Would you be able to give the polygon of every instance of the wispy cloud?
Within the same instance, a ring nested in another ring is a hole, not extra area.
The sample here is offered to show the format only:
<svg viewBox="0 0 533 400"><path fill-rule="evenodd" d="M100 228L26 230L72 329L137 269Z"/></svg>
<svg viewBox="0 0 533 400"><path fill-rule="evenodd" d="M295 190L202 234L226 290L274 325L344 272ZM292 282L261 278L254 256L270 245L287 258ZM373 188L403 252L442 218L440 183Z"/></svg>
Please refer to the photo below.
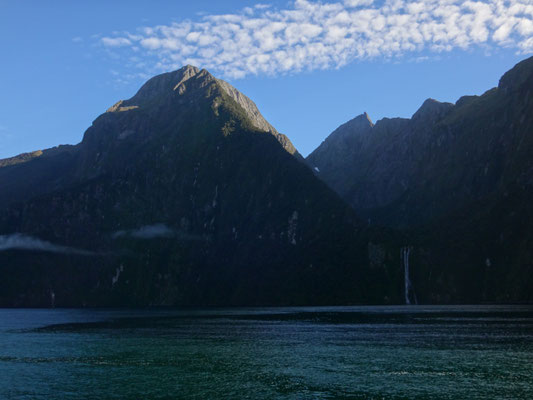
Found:
<svg viewBox="0 0 533 400"><path fill-rule="evenodd" d="M202 241L207 239L204 236L192 234L171 228L162 223L157 223L159 224L148 225L133 229L116 231L112 235L112 239L127 238L141 239L144 240L162 238L174 238L183 241Z"/></svg>
<svg viewBox="0 0 533 400"><path fill-rule="evenodd" d="M128 39L123 37L105 37L101 39L101 40L104 45L108 47L116 47L127 46L132 44L131 40Z"/></svg>
<svg viewBox="0 0 533 400"><path fill-rule="evenodd" d="M118 231L113 234L113 238L130 237L140 239L149 239L165 237L170 237L174 236L175 232L170 228L164 224L160 223L160 224L149 225L140 227L140 228L128 230L122 230Z"/></svg>
<svg viewBox="0 0 533 400"><path fill-rule="evenodd" d="M30 236L18 233L7 235L0 235L0 251L15 250L22 250L39 251L56 253L71 254L89 256L95 255L95 253L86 250L74 248L56 244Z"/></svg>
<svg viewBox="0 0 533 400"><path fill-rule="evenodd" d="M140 28L134 32L118 33L98 39L103 46L131 54L121 54L127 61L133 52L137 58L155 58L153 70L147 71L146 64L130 63L130 66L150 73L178 68L185 64L192 64L209 69L226 77L239 78L252 74L272 75L307 70L338 68L357 60L381 57L395 58L407 55L413 57L422 56L422 52L440 53L457 49L468 49L476 46L513 48L522 53L533 53L533 5L530 0L422 0L418 1L396 0L339 0L331 2L296 0L284 9L273 9L267 3L245 8L235 14L205 15L197 20Z"/></svg>

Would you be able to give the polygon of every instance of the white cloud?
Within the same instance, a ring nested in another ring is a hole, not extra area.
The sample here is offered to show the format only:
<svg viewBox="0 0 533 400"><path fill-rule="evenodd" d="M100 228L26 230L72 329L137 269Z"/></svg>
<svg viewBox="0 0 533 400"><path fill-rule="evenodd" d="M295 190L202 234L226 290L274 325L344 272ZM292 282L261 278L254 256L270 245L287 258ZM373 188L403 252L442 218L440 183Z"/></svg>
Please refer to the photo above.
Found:
<svg viewBox="0 0 533 400"><path fill-rule="evenodd" d="M340 67L356 60L380 57L389 58L427 56L427 52L439 53L457 48L468 49L477 46L485 48L510 47L522 53L533 53L533 5L531 0L385 0L378 2L371 0L338 0L329 2L305 0L296 0L284 9L276 9L266 4L259 4L233 14L206 15L197 20L140 28L135 33L118 33L98 39L106 47L118 48L135 53L137 57L154 58L155 62L134 64L158 66L149 73L175 69L192 62L229 78L239 78L252 74L274 74Z"/></svg>
<svg viewBox="0 0 533 400"><path fill-rule="evenodd" d="M7 235L0 235L0 251L15 250L23 250L68 254L73 254L87 256L95 255L95 253L86 250L69 247L52 243L30 236L18 233Z"/></svg>
<svg viewBox="0 0 533 400"><path fill-rule="evenodd" d="M105 37L101 39L101 40L104 45L108 47L114 47L127 46L132 44L132 43L128 38L122 37Z"/></svg>
<svg viewBox="0 0 533 400"><path fill-rule="evenodd" d="M205 240L205 237L173 229L162 223L143 226L135 229L115 231L112 235L112 239L129 238L147 240L163 238L174 238L183 241L200 241Z"/></svg>
<svg viewBox="0 0 533 400"><path fill-rule="evenodd" d="M126 237L131 237L139 239L150 239L164 237L171 237L174 235L174 231L164 224L155 224L151 225L143 226L139 228L130 230L124 230L118 231L113 234L113 238Z"/></svg>

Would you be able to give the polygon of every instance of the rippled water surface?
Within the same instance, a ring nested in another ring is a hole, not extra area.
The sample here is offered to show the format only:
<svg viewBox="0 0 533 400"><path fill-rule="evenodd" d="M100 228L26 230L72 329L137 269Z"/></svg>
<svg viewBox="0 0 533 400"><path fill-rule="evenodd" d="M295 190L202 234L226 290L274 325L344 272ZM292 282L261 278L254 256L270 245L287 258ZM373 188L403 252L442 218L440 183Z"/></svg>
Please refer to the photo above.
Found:
<svg viewBox="0 0 533 400"><path fill-rule="evenodd" d="M406 307L263 308L248 309L148 310L0 310L0 399L275 399L330 399L339 398L362 399L533 399L533 308L526 306L457 306L435 307Z"/></svg>

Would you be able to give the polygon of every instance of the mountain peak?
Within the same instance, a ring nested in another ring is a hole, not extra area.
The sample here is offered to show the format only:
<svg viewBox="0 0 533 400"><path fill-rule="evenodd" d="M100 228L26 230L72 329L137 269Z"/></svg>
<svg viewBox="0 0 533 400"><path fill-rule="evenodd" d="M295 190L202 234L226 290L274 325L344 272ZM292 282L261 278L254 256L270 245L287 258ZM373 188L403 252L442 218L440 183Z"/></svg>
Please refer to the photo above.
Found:
<svg viewBox="0 0 533 400"><path fill-rule="evenodd" d="M336 128L323 142L328 146L334 143L338 144L345 143L346 140L350 141L356 138L362 138L366 136L370 133L374 125L366 111ZM319 150L320 146L312 153L312 154Z"/></svg>
<svg viewBox="0 0 533 400"><path fill-rule="evenodd" d="M371 119L367 112L362 112L364 113L360 115L355 118L356 119L360 119L361 121L362 122L366 124L367 123L373 126L374 124Z"/></svg>
<svg viewBox="0 0 533 400"><path fill-rule="evenodd" d="M374 124L369 116L367 112L363 112L363 113L350 120L344 124L339 127L340 129L341 127L348 128L352 132L356 131L357 132L361 130L366 130L373 127Z"/></svg>
<svg viewBox="0 0 533 400"><path fill-rule="evenodd" d="M174 91L178 91L181 95L185 89L184 83L190 79L198 75L202 72L199 68L189 65L188 65L174 71L158 75L150 79L144 84L130 101L135 102L142 102L151 100L153 98L162 94L170 94Z"/></svg>
<svg viewBox="0 0 533 400"><path fill-rule="evenodd" d="M319 164L318 160L325 154L340 151L348 154L351 153L354 146L359 146L360 142L370 134L374 125L371 120L368 114L364 112L338 127L323 141L321 145L310 154L307 159L314 168L318 168L317 163Z"/></svg>
<svg viewBox="0 0 533 400"><path fill-rule="evenodd" d="M412 115L412 120L427 119L433 120L443 116L455 106L451 103L441 102L431 98L427 98L424 102L420 108Z"/></svg>
<svg viewBox="0 0 533 400"><path fill-rule="evenodd" d="M262 116L254 102L227 82L216 78L206 70L190 65L186 65L180 69L155 76L144 83L135 95L128 100L121 100L107 110L108 113L113 113L127 111L139 108L147 110L160 118L170 118L181 110L211 97L215 98L213 105L216 109L225 100L220 98L226 96L226 101L232 101L242 109L246 119L251 126L260 131L272 134L285 150L299 159L303 159L291 142L286 136L280 133Z"/></svg>
<svg viewBox="0 0 533 400"><path fill-rule="evenodd" d="M253 126L263 131L277 135L278 133L274 127L262 116L254 102L225 81L216 78L206 70L191 65L187 65L177 70L158 75L150 79L142 86L134 97L129 100L119 102L108 111L123 111L162 95L172 95L176 91L178 95L182 95L187 89L187 82L194 78L210 82L215 81L223 91L239 105L243 108ZM201 88L205 84L200 84Z"/></svg>
<svg viewBox="0 0 533 400"><path fill-rule="evenodd" d="M515 65L512 69L506 72L500 79L498 87L503 90L507 92L516 90L525 85L529 80L529 82L533 81L533 57L524 60Z"/></svg>
<svg viewBox="0 0 533 400"><path fill-rule="evenodd" d="M206 76L210 80L214 80L214 77L205 70L201 70L193 65L187 65L175 71L160 74L153 77L144 83L134 96L128 100L120 100L107 110L107 112L119 112L126 111L137 108L142 105L150 102L159 96L172 95L176 90L180 95L186 91L185 82L196 76L197 77Z"/></svg>

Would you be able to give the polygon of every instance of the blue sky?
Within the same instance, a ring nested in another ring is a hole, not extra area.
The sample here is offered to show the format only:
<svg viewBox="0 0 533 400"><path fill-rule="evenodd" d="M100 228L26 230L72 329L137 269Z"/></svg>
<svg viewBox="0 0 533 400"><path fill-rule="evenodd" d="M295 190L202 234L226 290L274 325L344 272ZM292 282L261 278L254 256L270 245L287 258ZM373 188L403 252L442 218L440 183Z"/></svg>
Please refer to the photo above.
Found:
<svg viewBox="0 0 533 400"><path fill-rule="evenodd" d="M66 143L78 143L93 120L118 100L131 97L149 76L190 63L206 68L216 76L225 79L254 100L265 117L281 132L287 134L303 155L309 154L338 125L365 111L376 121L383 117L410 117L427 97L454 102L463 94L479 94L496 85L500 76L515 64L533 53L533 5L530 0L438 1L379 0L213 1L48 1L0 0L0 158Z"/></svg>

